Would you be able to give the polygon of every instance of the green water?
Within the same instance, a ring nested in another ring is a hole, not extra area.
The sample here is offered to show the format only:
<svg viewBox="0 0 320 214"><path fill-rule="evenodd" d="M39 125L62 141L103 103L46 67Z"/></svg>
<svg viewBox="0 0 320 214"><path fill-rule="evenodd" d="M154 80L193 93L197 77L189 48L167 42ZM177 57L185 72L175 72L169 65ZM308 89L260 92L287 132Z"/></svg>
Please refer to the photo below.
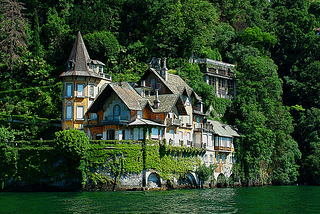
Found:
<svg viewBox="0 0 320 214"><path fill-rule="evenodd" d="M0 213L320 213L320 187L308 186L270 186L266 187L236 188L218 188L202 190L184 190L162 191L134 192L82 192L16 193L0 193Z"/></svg>

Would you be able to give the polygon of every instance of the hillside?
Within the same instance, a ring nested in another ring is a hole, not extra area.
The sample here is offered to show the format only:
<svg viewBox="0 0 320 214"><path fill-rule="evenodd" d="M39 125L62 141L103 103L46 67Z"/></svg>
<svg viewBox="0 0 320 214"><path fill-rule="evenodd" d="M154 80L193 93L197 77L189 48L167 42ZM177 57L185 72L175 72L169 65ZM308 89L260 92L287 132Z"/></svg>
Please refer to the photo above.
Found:
<svg viewBox="0 0 320 214"><path fill-rule="evenodd" d="M168 68L182 77L203 97L206 108L213 106L218 114L212 114L211 117L237 126L243 135L242 139L236 145L238 162L234 170L246 181L271 179L275 184L289 184L297 181L312 184L320 184L320 104L319 100L320 90L320 35L320 1L294 0L271 1L263 0L210 0L130 0L84 1L62 0L54 1L2 0L0 4L0 81L0 139L21 140L52 138L61 117L61 86L59 76L63 70L77 33L81 31L91 57L105 63L108 73L112 75L114 81L137 81L147 67L146 63L154 56L168 58ZM215 97L210 86L202 82L202 75L198 66L188 64L188 59L193 54L197 56L236 64L237 84L237 97L231 103Z"/></svg>

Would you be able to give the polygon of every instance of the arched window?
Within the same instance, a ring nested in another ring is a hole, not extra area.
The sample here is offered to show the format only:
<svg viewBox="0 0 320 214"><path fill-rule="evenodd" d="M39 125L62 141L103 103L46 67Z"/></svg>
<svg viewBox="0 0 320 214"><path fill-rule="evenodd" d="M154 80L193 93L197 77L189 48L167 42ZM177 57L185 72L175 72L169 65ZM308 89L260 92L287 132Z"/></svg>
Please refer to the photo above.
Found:
<svg viewBox="0 0 320 214"><path fill-rule="evenodd" d="M115 105L113 111L114 120L119 120L120 112L120 106L119 105Z"/></svg>

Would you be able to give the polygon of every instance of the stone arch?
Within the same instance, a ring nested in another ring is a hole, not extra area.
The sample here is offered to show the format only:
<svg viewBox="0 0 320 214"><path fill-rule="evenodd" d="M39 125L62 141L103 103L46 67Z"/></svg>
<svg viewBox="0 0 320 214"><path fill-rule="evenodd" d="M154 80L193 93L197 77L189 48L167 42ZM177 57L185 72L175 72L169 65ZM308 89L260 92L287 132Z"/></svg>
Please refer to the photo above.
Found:
<svg viewBox="0 0 320 214"><path fill-rule="evenodd" d="M152 172L154 173L150 173L147 179L147 186L150 188L160 188L161 186L161 180L160 176L156 173Z"/></svg>
<svg viewBox="0 0 320 214"><path fill-rule="evenodd" d="M228 185L232 187L235 185L235 180L236 182L235 178L236 180L234 173L233 173L229 176L228 181Z"/></svg>
<svg viewBox="0 0 320 214"><path fill-rule="evenodd" d="M217 187L226 187L227 185L227 181L225 175L222 173L220 173L217 178Z"/></svg>
<svg viewBox="0 0 320 214"><path fill-rule="evenodd" d="M186 177L189 184L193 187L196 187L197 186L197 182L195 177L194 176L194 175L189 172L186 174Z"/></svg>

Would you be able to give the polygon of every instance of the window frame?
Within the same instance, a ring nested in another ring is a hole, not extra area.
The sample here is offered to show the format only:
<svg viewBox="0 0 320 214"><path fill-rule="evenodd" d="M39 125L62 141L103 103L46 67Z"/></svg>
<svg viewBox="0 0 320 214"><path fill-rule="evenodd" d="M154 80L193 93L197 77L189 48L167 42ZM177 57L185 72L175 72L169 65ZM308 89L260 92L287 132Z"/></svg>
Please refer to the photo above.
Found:
<svg viewBox="0 0 320 214"><path fill-rule="evenodd" d="M77 96L82 97L84 97L85 93L84 94L85 90L84 92L85 86L85 84L83 83L77 83ZM79 86L82 86L82 91L79 91Z"/></svg>
<svg viewBox="0 0 320 214"><path fill-rule="evenodd" d="M70 105L66 105L66 109L65 120L72 120L73 116L73 108L72 107L74 106ZM69 108L70 112L68 110ZM68 117L69 116L71 117Z"/></svg>
<svg viewBox="0 0 320 214"><path fill-rule="evenodd" d="M117 106L116 104L113 108L113 119L116 120L120 120L120 118L119 118L121 114L121 110L120 105L117 104ZM115 111L118 110L118 112ZM116 114L117 112L118 114L119 115Z"/></svg>
<svg viewBox="0 0 320 214"><path fill-rule="evenodd" d="M71 83L66 83L66 89L65 93L66 97L72 97L73 95L73 84ZM69 88L70 86L70 91L68 90ZM70 92L70 96L69 93L68 92Z"/></svg>
<svg viewBox="0 0 320 214"><path fill-rule="evenodd" d="M80 105L77 105L76 110L76 119L79 120L84 120L84 106ZM78 109L81 109L82 107L82 117L78 117Z"/></svg>

